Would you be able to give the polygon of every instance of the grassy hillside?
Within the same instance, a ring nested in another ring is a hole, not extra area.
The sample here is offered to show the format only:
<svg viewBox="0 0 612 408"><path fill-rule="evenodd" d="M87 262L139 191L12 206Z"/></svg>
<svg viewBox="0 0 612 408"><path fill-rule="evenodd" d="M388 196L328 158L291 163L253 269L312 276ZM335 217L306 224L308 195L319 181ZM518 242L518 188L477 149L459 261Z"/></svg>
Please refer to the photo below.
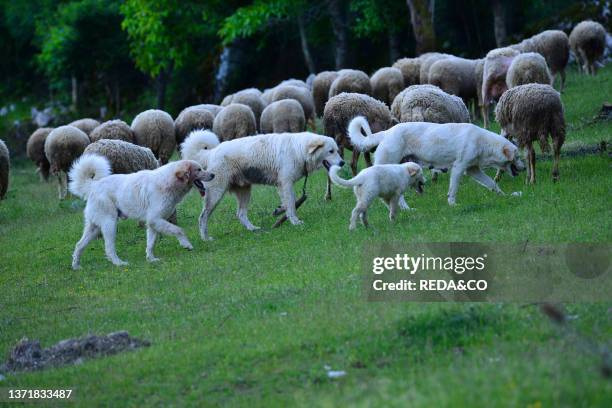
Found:
<svg viewBox="0 0 612 408"><path fill-rule="evenodd" d="M371 228L348 233L348 219L355 200L351 191L335 189L334 201L324 202L325 173L319 172L309 180L309 199L298 212L305 225L270 229L278 197L274 189L255 186L250 219L264 231L248 233L235 218L235 199L227 195L210 220L211 242L200 242L196 225L202 202L194 191L178 208L179 225L185 229L196 249L188 253L172 238L161 238L155 252L162 262L149 265L145 260L145 231L132 221L120 223L117 245L119 256L130 263L129 267L115 268L104 258L102 240L96 241L84 253L80 272L70 270L70 254L82 231L82 201L71 199L58 203L55 184L40 184L30 163L14 162L9 198L0 203L0 353L4 354L22 337L40 339L44 347L66 338L124 330L152 342L149 348L65 368L8 376L0 385L21 388L74 388L78 405L145 405L357 406L611 406L612 383L600 375L598 357L589 353L575 336L555 328L534 305L508 304L367 303L361 289L361 254L365 244L385 241L578 242L612 242L612 181L609 155L570 153L561 158L561 182L552 184L549 159L538 158L538 185L526 186L522 178L504 178L499 185L505 192L522 191L522 197L499 197L464 178L454 208L447 206L448 175L443 175L436 184L428 183L423 197L409 193L408 202L417 210L401 213L396 224L389 223L385 207L377 201L370 210ZM593 79L570 73L564 99L568 124L566 153L612 140L611 123L591 121L612 89L612 67ZM598 344L611 341L611 304L565 304L573 327ZM325 366L348 372L343 378L328 379Z"/></svg>

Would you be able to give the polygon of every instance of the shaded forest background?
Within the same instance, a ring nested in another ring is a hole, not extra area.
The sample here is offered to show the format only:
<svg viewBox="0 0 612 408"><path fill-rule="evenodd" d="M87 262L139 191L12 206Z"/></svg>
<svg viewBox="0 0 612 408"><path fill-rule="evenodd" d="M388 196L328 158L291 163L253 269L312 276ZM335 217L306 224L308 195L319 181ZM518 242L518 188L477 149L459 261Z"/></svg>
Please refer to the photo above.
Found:
<svg viewBox="0 0 612 408"><path fill-rule="evenodd" d="M6 111L8 104L42 108L50 106L68 116L107 119L114 117L128 119L145 108L160 107L175 116L182 108L198 103L218 102L225 94L247 87L266 88L291 77L304 79L311 73L348 67L358 68L370 73L380 67L389 65L398 58L432 50L468 57L480 57L496 46L514 42L545 29L558 28L568 32L575 23L587 18L598 20L611 32L610 1L526 0L511 1L459 0L259 0L251 1L229 0L187 1L171 0L0 0L0 106Z"/></svg>

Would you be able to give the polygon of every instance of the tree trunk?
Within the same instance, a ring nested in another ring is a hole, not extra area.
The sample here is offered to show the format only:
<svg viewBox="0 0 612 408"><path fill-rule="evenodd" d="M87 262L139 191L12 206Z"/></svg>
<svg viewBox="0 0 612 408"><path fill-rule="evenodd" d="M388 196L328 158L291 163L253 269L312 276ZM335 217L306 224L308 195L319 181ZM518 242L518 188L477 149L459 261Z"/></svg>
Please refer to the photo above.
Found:
<svg viewBox="0 0 612 408"><path fill-rule="evenodd" d="M407 4L411 15L411 21L416 44L416 54L419 55L423 53L435 50L435 44L436 42L434 26L434 14L435 0L407 0Z"/></svg>
<svg viewBox="0 0 612 408"><path fill-rule="evenodd" d="M506 45L507 32L506 23L506 7L503 0L494 0L492 10L493 8L494 22L494 31L497 48Z"/></svg>
<svg viewBox="0 0 612 408"><path fill-rule="evenodd" d="M347 67L348 61L348 52L349 48L348 39L348 33L346 17L346 3L342 0L327 0L328 11L331 19L332 27L335 40L335 68L338 70Z"/></svg>
<svg viewBox="0 0 612 408"><path fill-rule="evenodd" d="M170 69L161 69L157 78L157 109L163 110L165 106L165 102L167 85L169 80L169 73Z"/></svg>
<svg viewBox="0 0 612 408"><path fill-rule="evenodd" d="M401 43L397 34L397 33L390 29L387 31L389 46L389 51L390 65L391 65L400 58L402 53L401 50Z"/></svg>
<svg viewBox="0 0 612 408"><path fill-rule="evenodd" d="M297 19L298 23L299 32L302 51L307 68L310 74L316 74L316 68L310 52L309 47L308 41L305 28L305 24L303 16L299 15Z"/></svg>

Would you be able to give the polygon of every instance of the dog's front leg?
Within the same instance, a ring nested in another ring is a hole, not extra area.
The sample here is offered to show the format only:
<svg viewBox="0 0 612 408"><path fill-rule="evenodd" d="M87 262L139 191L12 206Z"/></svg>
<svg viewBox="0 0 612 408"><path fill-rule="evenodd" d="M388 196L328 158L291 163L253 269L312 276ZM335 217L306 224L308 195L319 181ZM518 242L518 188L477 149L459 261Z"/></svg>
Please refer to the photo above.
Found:
<svg viewBox="0 0 612 408"><path fill-rule="evenodd" d="M159 258L155 257L153 253L153 249L157 238L157 232L153 229L151 225L147 225L147 236L146 253L146 257L147 261L151 262L155 262L159 261Z"/></svg>
<svg viewBox="0 0 612 408"><path fill-rule="evenodd" d="M286 214L289 221L294 225L299 225L304 223L297 216L295 204L295 194L293 188L293 184L290 182L286 182L281 184L279 188L281 199L286 209Z"/></svg>
<svg viewBox="0 0 612 408"><path fill-rule="evenodd" d="M202 240L212 240L213 238L208 235L208 220L212 213L223 196L225 191L219 191L219 190L210 188L207 191L204 201L205 202L201 213L199 219L199 225L200 233Z"/></svg>
<svg viewBox="0 0 612 408"><path fill-rule="evenodd" d="M451 169L450 182L448 196L448 204L452 206L456 204L456 196L461 178L466 169L463 165L455 163Z"/></svg>

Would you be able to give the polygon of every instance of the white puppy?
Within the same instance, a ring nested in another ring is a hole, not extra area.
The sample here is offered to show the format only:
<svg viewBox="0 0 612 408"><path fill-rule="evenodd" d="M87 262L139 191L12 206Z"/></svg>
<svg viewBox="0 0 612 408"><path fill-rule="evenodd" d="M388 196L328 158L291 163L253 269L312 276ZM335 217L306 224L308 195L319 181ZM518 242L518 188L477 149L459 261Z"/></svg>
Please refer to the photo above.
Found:
<svg viewBox="0 0 612 408"><path fill-rule="evenodd" d="M367 216L367 210L375 198L380 197L388 207L390 220L394 220L396 216L400 199L405 191L411 186L421 195L425 179L421 168L418 164L411 162L401 164L393 164L375 165L362 170L357 176L347 181L338 176L339 166L332 166L329 172L330 178L334 184L344 187L352 187L358 202L353 210L350 221L349 230L355 230L358 216L364 225L368 227Z"/></svg>
<svg viewBox="0 0 612 408"><path fill-rule="evenodd" d="M87 201L84 212L85 224L83 235L77 244L73 255L72 268L79 269L81 255L86 246L101 233L104 239L106 256L114 264L119 266L128 264L117 256L115 247L116 229L118 218L131 218L147 223L147 236L146 259L152 262L158 260L152 252L158 233L173 235L178 239L181 246L187 249L193 248L182 229L165 220L174 212L177 205L189 191L194 184L203 196L205 192L203 182L212 180L214 176L201 168L200 164L194 161L184 160L170 163L154 170L145 170L130 174L111 174L111 166L106 158L95 154L86 154L76 161L69 174L71 181L69 187L71 192Z"/></svg>
<svg viewBox="0 0 612 408"><path fill-rule="evenodd" d="M198 140L205 146L212 146L214 142L209 132L192 133L184 143L182 149L183 157L196 159L210 171L215 174L214 180L208 184L204 207L200 216L200 231L202 239L207 240L211 239L208 233L208 219L227 190L235 194L238 203L237 216L241 223L249 230L259 229L248 220L248 206L250 199L252 184L272 185L277 187L281 198L282 206L286 211L287 217L292 224L301 224L296 212L293 184L302 177L324 166L328 168L332 165L343 165L344 163L338 152L338 147L334 139L308 132L258 135L223 142L209 151L197 150Z"/></svg>
<svg viewBox="0 0 612 408"><path fill-rule="evenodd" d="M482 169L489 168L504 169L511 173L513 177L526 168L519 156L517 147L502 136L469 123L451 123L443 124L420 122L401 123L385 131L372 134L366 119L362 117L356 117L350 122L348 131L350 140L357 149L366 151L378 146L376 150L374 164L400 163L406 160L413 160L430 168L443 170L450 169L450 183L448 195L448 203L454 206L461 176L465 173L483 186L502 195L503 193L492 178L484 173ZM402 197L399 204L403 208L409 208ZM361 133L362 128L366 132L367 138Z"/></svg>

